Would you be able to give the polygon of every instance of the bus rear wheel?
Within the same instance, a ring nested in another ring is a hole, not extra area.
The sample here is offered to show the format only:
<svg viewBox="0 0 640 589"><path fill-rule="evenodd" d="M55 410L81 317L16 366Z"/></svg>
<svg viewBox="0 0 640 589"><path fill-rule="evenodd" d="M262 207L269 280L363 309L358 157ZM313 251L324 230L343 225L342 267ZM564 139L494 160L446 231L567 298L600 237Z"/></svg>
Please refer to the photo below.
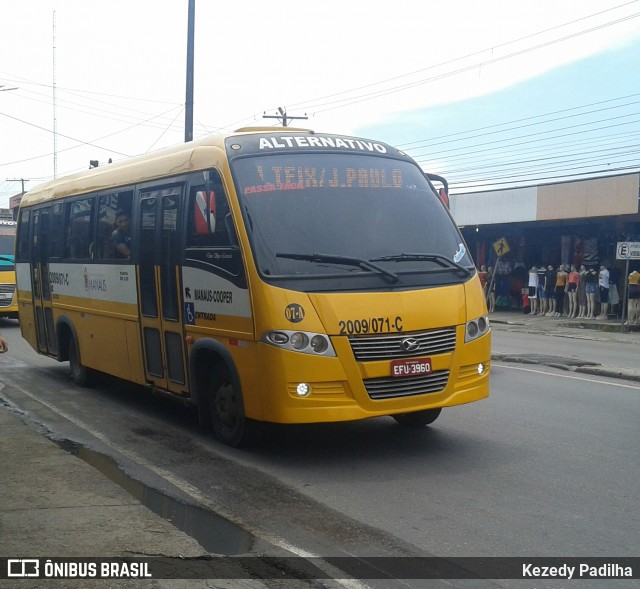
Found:
<svg viewBox="0 0 640 589"><path fill-rule="evenodd" d="M441 412L441 408L434 408L436 409L431 409L408 413L394 415L392 416L396 421L399 424L404 427L416 428L421 428L432 423L437 419Z"/></svg>
<svg viewBox="0 0 640 589"><path fill-rule="evenodd" d="M80 356L77 343L74 337L70 337L68 353L70 367L70 375L73 382L80 387L89 387L92 383L94 373L92 370L81 364Z"/></svg>
<svg viewBox="0 0 640 589"><path fill-rule="evenodd" d="M209 389L209 414L214 434L219 440L232 447L240 447L248 445L255 441L259 423L245 417L244 407L241 392L234 386L228 369L219 365L214 368Z"/></svg>

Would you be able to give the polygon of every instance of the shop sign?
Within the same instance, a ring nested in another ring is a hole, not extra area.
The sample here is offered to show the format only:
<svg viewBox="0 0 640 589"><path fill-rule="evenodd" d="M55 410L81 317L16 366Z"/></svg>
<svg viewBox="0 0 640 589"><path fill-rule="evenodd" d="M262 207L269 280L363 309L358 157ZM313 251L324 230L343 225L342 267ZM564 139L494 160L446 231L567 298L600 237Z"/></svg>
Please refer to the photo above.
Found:
<svg viewBox="0 0 640 589"><path fill-rule="evenodd" d="M616 260L640 260L640 242L617 242L616 255Z"/></svg>

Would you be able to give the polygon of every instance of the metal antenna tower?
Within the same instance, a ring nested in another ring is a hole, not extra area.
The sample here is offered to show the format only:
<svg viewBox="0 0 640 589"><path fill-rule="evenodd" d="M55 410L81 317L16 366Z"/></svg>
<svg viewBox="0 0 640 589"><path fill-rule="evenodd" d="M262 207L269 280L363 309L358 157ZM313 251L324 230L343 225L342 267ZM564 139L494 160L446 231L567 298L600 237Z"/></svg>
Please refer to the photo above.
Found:
<svg viewBox="0 0 640 589"><path fill-rule="evenodd" d="M57 176L57 129L56 106L56 14L54 10L53 15L53 77L52 88L53 110L53 172L54 180Z"/></svg>

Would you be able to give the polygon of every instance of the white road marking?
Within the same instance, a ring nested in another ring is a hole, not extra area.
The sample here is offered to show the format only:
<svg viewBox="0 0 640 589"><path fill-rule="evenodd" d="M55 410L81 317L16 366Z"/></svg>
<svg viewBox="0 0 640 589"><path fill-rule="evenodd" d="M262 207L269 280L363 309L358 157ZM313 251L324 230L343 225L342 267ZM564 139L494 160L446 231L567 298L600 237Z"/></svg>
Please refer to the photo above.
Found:
<svg viewBox="0 0 640 589"><path fill-rule="evenodd" d="M597 383L624 388L628 388L638 390L640 390L640 386L629 385L616 382L597 380L591 378L575 376L556 372L550 372L539 370L514 366L506 363L500 363L497 361L493 361L491 366L498 366L509 369L530 372L556 377L578 380L593 383Z"/></svg>

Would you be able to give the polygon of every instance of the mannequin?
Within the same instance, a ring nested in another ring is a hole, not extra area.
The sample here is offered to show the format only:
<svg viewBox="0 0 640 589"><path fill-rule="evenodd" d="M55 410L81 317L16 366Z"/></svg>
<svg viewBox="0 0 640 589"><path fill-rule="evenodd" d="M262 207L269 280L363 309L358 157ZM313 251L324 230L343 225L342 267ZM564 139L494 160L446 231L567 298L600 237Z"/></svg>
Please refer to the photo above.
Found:
<svg viewBox="0 0 640 589"><path fill-rule="evenodd" d="M586 318L586 308L587 304L586 287L586 279L587 271L585 266L581 264L579 275L579 280L577 292L577 300L579 308L579 314L576 316L579 318Z"/></svg>
<svg viewBox="0 0 640 589"><path fill-rule="evenodd" d="M491 265L488 269L487 278L488 300L487 299L488 312L495 312L496 292L496 282L494 276L494 269Z"/></svg>
<svg viewBox="0 0 640 589"><path fill-rule="evenodd" d="M547 302L547 316L556 316L556 303L555 292L557 273L552 264L549 264L545 273L545 295Z"/></svg>
<svg viewBox="0 0 640 589"><path fill-rule="evenodd" d="M628 319L627 324L634 325L638 323L640 319L640 272L634 270L628 277Z"/></svg>
<svg viewBox="0 0 640 589"><path fill-rule="evenodd" d="M578 314L578 304L577 293L580 276L576 269L575 265L571 265L567 281L566 290L568 297L569 304L568 317L575 318Z"/></svg>
<svg viewBox="0 0 640 589"><path fill-rule="evenodd" d="M619 270L614 266L609 268L610 275L609 280L609 313L617 316L619 311L621 311L618 306L620 301L618 290Z"/></svg>
<svg viewBox="0 0 640 589"><path fill-rule="evenodd" d="M545 285L546 279L546 270L544 265L540 264L537 268L538 268L538 288L537 292L538 296L538 315L544 315L547 310L547 305Z"/></svg>
<svg viewBox="0 0 640 589"><path fill-rule="evenodd" d="M562 317L564 310L564 301L568 275L565 269L565 266L561 264L558 268L556 276L555 287L555 317Z"/></svg>
<svg viewBox="0 0 640 589"><path fill-rule="evenodd" d="M528 294L530 305L530 315L538 315L538 300L537 296L538 284L538 269L534 264L529 271L528 276L529 276L528 285Z"/></svg>
<svg viewBox="0 0 640 589"><path fill-rule="evenodd" d="M478 277L479 277L485 299L487 299L487 290L488 286L487 279L488 275L486 265L482 264L480 269L478 273Z"/></svg>
<svg viewBox="0 0 640 589"><path fill-rule="evenodd" d="M596 293L596 289L598 282L598 274L595 268L590 268L587 272L585 277L587 301L587 310L586 319L595 319Z"/></svg>
<svg viewBox="0 0 640 589"><path fill-rule="evenodd" d="M600 265L599 280L599 290L601 306L600 313L597 318L602 320L607 319L608 313L610 280L610 273L604 264Z"/></svg>

